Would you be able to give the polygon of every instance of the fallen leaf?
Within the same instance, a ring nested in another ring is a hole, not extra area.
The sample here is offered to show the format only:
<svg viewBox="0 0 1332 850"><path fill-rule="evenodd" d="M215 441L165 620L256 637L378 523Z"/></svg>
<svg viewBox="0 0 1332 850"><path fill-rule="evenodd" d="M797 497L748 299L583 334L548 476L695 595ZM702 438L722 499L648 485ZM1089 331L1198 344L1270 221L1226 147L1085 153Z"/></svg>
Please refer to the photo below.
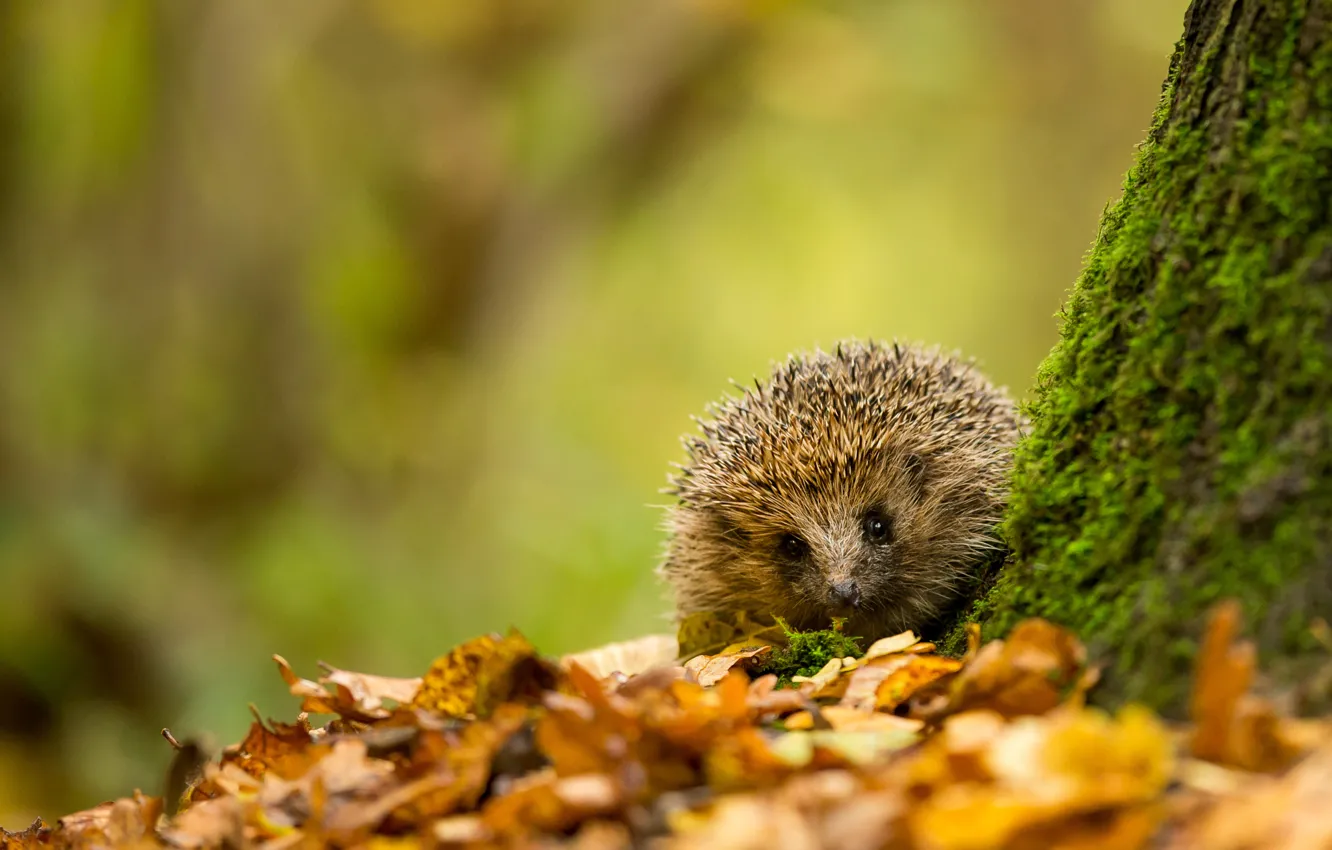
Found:
<svg viewBox="0 0 1332 850"><path fill-rule="evenodd" d="M239 797L225 796L192 804L177 815L163 834L169 846L185 848L243 847L247 807Z"/></svg>
<svg viewBox="0 0 1332 850"><path fill-rule="evenodd" d="M843 677L842 673L846 666L843 658L831 658L814 676L792 676L792 682L798 684L802 693L812 698L841 698L849 684L849 677Z"/></svg>
<svg viewBox="0 0 1332 850"><path fill-rule="evenodd" d="M313 742L308 720L292 724L270 722L272 729L256 716L245 739L238 744L227 747L221 755L221 766L234 765L255 778L270 772L285 778L293 778L302 774L309 768L311 761L308 751Z"/></svg>
<svg viewBox="0 0 1332 850"><path fill-rule="evenodd" d="M1200 648L1191 705L1194 729L1190 744L1192 753L1198 758L1223 763L1229 755L1229 739L1237 704L1251 683L1255 659L1254 648L1249 642L1236 643L1239 627L1240 611L1238 602L1229 600L1218 605L1213 611Z"/></svg>
<svg viewBox="0 0 1332 850"><path fill-rule="evenodd" d="M620 788L612 778L603 774L586 774L561 778L551 772L504 795L491 798L482 809L482 822L493 835L509 835L533 832L563 832L595 816L613 813L623 805L624 801Z"/></svg>
<svg viewBox="0 0 1332 850"><path fill-rule="evenodd" d="M741 651L729 654L709 656L701 655L691 659L685 665L685 669L691 672L702 687L711 687L725 677L729 671L737 667L743 670L750 670L760 667L772 653L772 647L764 645L747 648Z"/></svg>
<svg viewBox="0 0 1332 850"><path fill-rule="evenodd" d="M0 850L21 850L28 848L49 847L52 843L54 834L52 829L38 816L25 830L12 832L0 827Z"/></svg>
<svg viewBox="0 0 1332 850"><path fill-rule="evenodd" d="M937 704L928 704L915 713L928 719L937 720L948 714L979 708L990 708L1008 717L1042 714L1051 710L1078 684L1086 662L1085 650L1071 633L1043 619L1035 618L1018 623L1007 639L991 641L975 652L955 676L941 678L939 683L947 685L946 697Z"/></svg>
<svg viewBox="0 0 1332 850"><path fill-rule="evenodd" d="M337 698L317 682L299 677L283 657L276 654L272 656L279 669L281 676L288 685L291 694L302 698L302 711L319 714L331 714L338 713L339 705ZM385 711L382 716L388 716Z"/></svg>
<svg viewBox="0 0 1332 850"><path fill-rule="evenodd" d="M896 635L876 640L866 651L862 661L867 662L880 657L905 652L918 643L918 638L911 630Z"/></svg>
<svg viewBox="0 0 1332 850"><path fill-rule="evenodd" d="M736 613L716 613L700 612L685 616L678 627L678 648L681 658L691 658L698 655L723 653L727 647L739 645L785 645L785 632L773 621L742 612Z"/></svg>
<svg viewBox="0 0 1332 850"><path fill-rule="evenodd" d="M1247 694L1254 676L1256 661L1255 647L1249 642L1238 640L1240 613L1239 602L1228 600L1217 605L1211 613L1199 654L1191 703L1194 730L1190 740L1191 753L1197 758L1258 771L1276 771L1286 768L1302 750L1297 742L1288 738L1271 704Z"/></svg>
<svg viewBox="0 0 1332 850"><path fill-rule="evenodd" d="M632 640L610 644L597 648L564 656L559 663L566 667L571 663L577 663L599 678L606 678L615 673L632 676L663 666L673 666L680 650L675 636L664 634L655 634Z"/></svg>
<svg viewBox="0 0 1332 850"><path fill-rule="evenodd" d="M401 705L408 705L412 703L422 684L422 678L392 678L342 670L321 664L326 671L319 682L335 685L339 692L339 698L342 703L355 706L359 712L369 714L383 708L386 700Z"/></svg>
<svg viewBox="0 0 1332 850"><path fill-rule="evenodd" d="M412 702L412 706L456 718L471 716L484 717L501 702L509 699L538 701L543 690L555 687L558 680L557 670L539 658L531 644L517 632L507 636L489 635L464 643L432 664Z"/></svg>
<svg viewBox="0 0 1332 850"><path fill-rule="evenodd" d="M921 654L909 654L887 669L887 674L877 684L873 697L875 709L891 711L909 700L919 692L939 681L958 672L962 667L962 661L942 656Z"/></svg>

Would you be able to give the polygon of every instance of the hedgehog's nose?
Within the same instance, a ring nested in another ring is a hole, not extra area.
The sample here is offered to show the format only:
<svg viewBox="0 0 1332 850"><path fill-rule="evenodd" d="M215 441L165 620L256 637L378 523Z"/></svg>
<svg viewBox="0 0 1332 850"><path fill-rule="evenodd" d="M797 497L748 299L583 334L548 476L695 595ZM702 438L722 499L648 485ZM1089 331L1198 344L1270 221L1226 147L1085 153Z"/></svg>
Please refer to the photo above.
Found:
<svg viewBox="0 0 1332 850"><path fill-rule="evenodd" d="M843 608L855 608L859 606L861 596L858 584L853 580L845 580L832 583L830 590L831 600L836 607Z"/></svg>

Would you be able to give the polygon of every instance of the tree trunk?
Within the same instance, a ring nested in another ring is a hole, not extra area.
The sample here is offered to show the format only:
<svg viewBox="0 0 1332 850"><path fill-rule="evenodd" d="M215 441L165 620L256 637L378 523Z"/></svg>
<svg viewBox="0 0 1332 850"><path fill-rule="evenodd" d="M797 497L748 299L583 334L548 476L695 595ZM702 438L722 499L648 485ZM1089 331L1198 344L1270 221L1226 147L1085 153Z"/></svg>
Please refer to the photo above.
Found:
<svg viewBox="0 0 1332 850"><path fill-rule="evenodd" d="M1030 411L1033 424L1019 449L1006 532L1014 558L971 615L994 637L1023 617L1040 615L1075 628L1107 665L1104 696L1144 700L1169 712L1183 705L1203 612L1222 596L1241 599L1264 667L1293 683L1316 662L1319 649L1309 627L1332 612L1332 0L1193 0L1151 131L1116 203L1106 210L1090 256L1065 310L1061 341L1041 367Z"/></svg>

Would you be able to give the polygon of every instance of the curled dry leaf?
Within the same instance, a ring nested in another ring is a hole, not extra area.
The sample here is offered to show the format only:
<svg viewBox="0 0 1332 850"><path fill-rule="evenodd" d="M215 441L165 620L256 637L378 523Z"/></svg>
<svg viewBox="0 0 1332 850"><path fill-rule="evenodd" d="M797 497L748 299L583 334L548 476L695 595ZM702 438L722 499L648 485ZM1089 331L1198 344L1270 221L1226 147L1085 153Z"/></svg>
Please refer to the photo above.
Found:
<svg viewBox="0 0 1332 850"><path fill-rule="evenodd" d="M137 791L132 797L103 803L90 809L63 817L57 821L56 831L64 836L69 843L77 843L87 846L110 845L133 845L153 835L158 817L162 812L162 800L156 797L147 797ZM40 837L42 831L38 828L34 837Z"/></svg>
<svg viewBox="0 0 1332 850"><path fill-rule="evenodd" d="M341 703L355 705L359 711L370 712L384 708L385 701L403 705L412 703L422 683L422 678L394 678L346 671L323 665L325 672L320 679L321 683L333 685L337 689Z"/></svg>
<svg viewBox="0 0 1332 850"><path fill-rule="evenodd" d="M1042 714L1057 707L1081 683L1086 661L1085 650L1070 632L1043 619L1030 619L1016 626L1007 639L991 641L975 652L955 676L941 679L939 684L947 686L941 701L922 704L919 715L936 720L953 713L978 708L989 708L1007 717Z"/></svg>
<svg viewBox="0 0 1332 850"><path fill-rule="evenodd" d="M840 698L845 692L850 682L849 677L844 677L842 673L855 668L855 658L850 660L841 658L831 658L814 676L792 676L792 682L798 684L802 693L812 698Z"/></svg>
<svg viewBox="0 0 1332 850"><path fill-rule="evenodd" d="M304 714L296 724L288 724L270 721L266 724L256 716L244 740L223 750L221 758L221 767L233 766L253 777L260 777L269 774L290 778L303 774L312 762L308 751L313 742L313 732ZM206 779L201 788L196 788L195 793L209 794Z"/></svg>
<svg viewBox="0 0 1332 850"><path fill-rule="evenodd" d="M276 654L272 656L284 681L288 684L291 694L302 698L302 712L326 714L338 713L336 698L317 682L299 677L284 657Z"/></svg>
<svg viewBox="0 0 1332 850"><path fill-rule="evenodd" d="M628 677L644 673L650 670L673 665L678 655L678 646L676 636L667 634L655 634L632 640L610 644L596 649L568 655L561 659L561 665L566 667L575 662L599 678L606 678L618 673Z"/></svg>
<svg viewBox="0 0 1332 850"><path fill-rule="evenodd" d="M704 654L725 654L729 648L737 648L749 645L782 645L785 641L785 633L774 621L744 613L712 613L701 612L687 615L680 624L678 631L678 649L682 659Z"/></svg>
<svg viewBox="0 0 1332 850"><path fill-rule="evenodd" d="M959 660L936 655L912 654L890 668L886 677L879 683L874 695L875 709L892 711L926 688L958 672L964 663Z"/></svg>
<svg viewBox="0 0 1332 850"><path fill-rule="evenodd" d="M247 822L252 818L256 821L254 831L259 834L270 834L269 830L261 826L262 816L257 805L245 803L245 798L237 796L225 796L197 802L177 815L161 834L167 846L185 848L239 847L244 845Z"/></svg>
<svg viewBox="0 0 1332 850"><path fill-rule="evenodd" d="M769 646L748 647L740 651L721 655L701 655L689 660L685 665L685 669L691 673L702 687L711 687L723 678L734 668L738 667L745 670L757 669L771 654L773 648Z"/></svg>
<svg viewBox="0 0 1332 850"><path fill-rule="evenodd" d="M1197 758L1256 771L1275 771L1287 767L1299 754L1300 748L1291 735L1285 731L1270 703L1248 695L1256 667L1255 647L1249 642L1237 640L1241 613L1238 603L1232 600L1217 606L1211 616L1202 643L1190 709L1195 726L1189 743L1192 753Z"/></svg>
<svg viewBox="0 0 1332 850"><path fill-rule="evenodd" d="M560 678L558 669L554 664L538 657L534 647L520 634L513 632L507 636L489 635L464 643L432 664L412 702L413 706L450 717L485 716L503 701L512 700L537 702L543 690L556 688Z"/></svg>
<svg viewBox="0 0 1332 850"><path fill-rule="evenodd" d="M873 643L866 651L863 660L868 662L874 659L898 653L906 652L919 642L914 632L907 631L896 635L883 638Z"/></svg>
<svg viewBox="0 0 1332 850"><path fill-rule="evenodd" d="M0 850L18 850L16 848L47 846L51 843L53 830L38 816L25 830L11 832L0 826Z"/></svg>
<svg viewBox="0 0 1332 850"><path fill-rule="evenodd" d="M1199 665L1195 678L1191 707L1194 728L1191 740L1191 750L1198 758L1224 763L1230 750L1229 741L1235 712L1239 702L1250 686L1255 664L1254 646L1247 642L1237 642L1240 613L1238 602L1229 599L1214 610L1202 642Z"/></svg>
<svg viewBox="0 0 1332 850"><path fill-rule="evenodd" d="M864 663L852 673L841 704L866 711L877 710L891 712L921 691L961 669L962 661L935 655L910 653L879 657Z"/></svg>
<svg viewBox="0 0 1332 850"><path fill-rule="evenodd" d="M840 704L844 707L866 712L873 711L876 707L876 697L878 689L883 680L889 676L893 667L882 665L865 665L857 668L850 674Z"/></svg>
<svg viewBox="0 0 1332 850"><path fill-rule="evenodd" d="M384 719L392 713L385 705L385 700L404 705L412 702L423 681L419 678L403 679L351 672L324 665L325 673L317 682L298 677L283 656L275 655L273 657L292 694L302 698L302 710L311 713L327 713L364 721ZM326 686L332 686L332 693Z"/></svg>

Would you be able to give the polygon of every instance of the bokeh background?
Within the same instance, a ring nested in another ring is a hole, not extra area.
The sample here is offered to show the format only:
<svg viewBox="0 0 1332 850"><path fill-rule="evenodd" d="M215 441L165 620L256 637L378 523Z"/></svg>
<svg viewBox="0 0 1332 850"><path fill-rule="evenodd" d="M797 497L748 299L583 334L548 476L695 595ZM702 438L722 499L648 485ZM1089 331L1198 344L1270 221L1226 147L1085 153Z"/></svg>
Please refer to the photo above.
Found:
<svg viewBox="0 0 1332 850"><path fill-rule="evenodd" d="M919 339L964 349L1020 394L1056 337L1055 313L1149 123L1186 0L306 0L0 2L0 824L13 828L140 788L156 792L169 754L158 729L236 741L249 723L248 703L286 720L296 713L268 657L278 651L309 675L317 662L411 676L460 639L513 624L552 654L664 628L665 600L651 573L661 542L659 492L693 412L790 351L852 335Z"/></svg>

